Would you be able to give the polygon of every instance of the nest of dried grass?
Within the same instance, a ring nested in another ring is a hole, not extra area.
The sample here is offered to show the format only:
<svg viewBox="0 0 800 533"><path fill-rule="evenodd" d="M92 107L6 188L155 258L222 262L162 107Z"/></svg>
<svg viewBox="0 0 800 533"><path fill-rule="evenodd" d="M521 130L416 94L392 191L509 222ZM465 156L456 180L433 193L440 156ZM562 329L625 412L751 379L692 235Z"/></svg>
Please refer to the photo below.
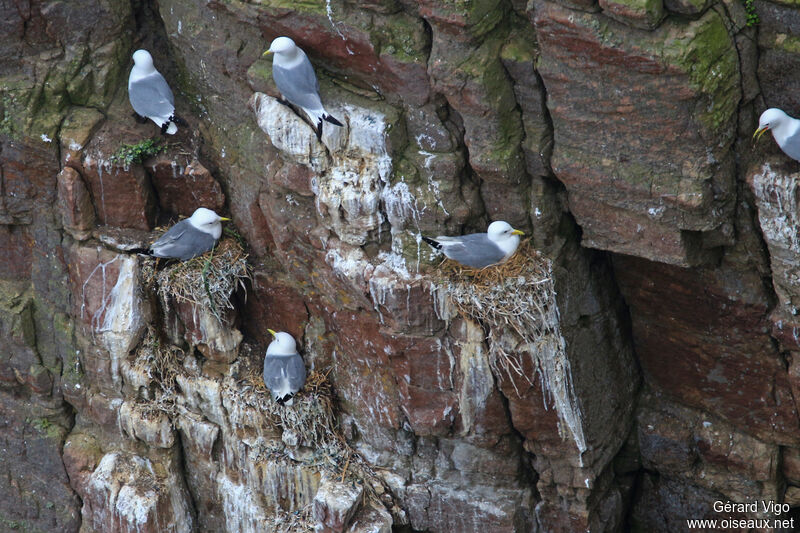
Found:
<svg viewBox="0 0 800 533"><path fill-rule="evenodd" d="M242 404L255 408L264 413L271 423L296 437L297 442L307 447L313 447L315 452L313 461L306 464L327 472L342 482L347 481L363 485L367 493L380 502L379 494L389 494L389 489L385 483L358 454L351 449L339 431L334 413L332 385L328 378L330 369L325 372L312 370L309 374L303 389L294 396L292 405L281 405L273 400L269 391L264 384L259 368L253 367L245 378L236 383L236 387L229 390Z"/></svg>
<svg viewBox="0 0 800 533"><path fill-rule="evenodd" d="M136 351L132 366L137 371L148 376L157 387L152 398L148 398L152 407L173 417L179 412L175 401L179 393L176 389L176 378L182 370L185 353L182 349L167 343L162 343L154 329L150 327L145 338Z"/></svg>
<svg viewBox="0 0 800 533"><path fill-rule="evenodd" d="M314 526L316 522L313 517L313 505L308 505L293 512L287 512L281 509L277 509L271 517L268 523L269 531L277 533L306 533L310 531L314 531Z"/></svg>
<svg viewBox="0 0 800 533"><path fill-rule="evenodd" d="M532 247L529 240L525 240L520 245L516 253L505 263L480 269L469 268L447 259L441 265L442 280L438 284L459 312L489 327L490 350L493 356L491 362L495 371L502 369L516 386L513 374L525 377L532 385L532 377L523 373L520 354L508 354L497 340L498 328L509 327L531 348L541 344L558 325L557 307L555 303L555 291L552 278L552 262Z"/></svg>
<svg viewBox="0 0 800 533"><path fill-rule="evenodd" d="M223 238L213 250L187 261L173 263L160 270L154 270L153 275L158 287L158 293L163 304L165 315L169 310L169 301L173 298L178 302L183 301L202 306L207 307L222 324L229 325L226 321L227 311L235 308L230 298L238 286L246 291L245 280L251 279L246 253L240 242L234 238Z"/></svg>
<svg viewBox="0 0 800 533"><path fill-rule="evenodd" d="M294 396L292 405L281 405L272 398L262 379L259 368L253 367L245 378L236 383L236 387L229 387L229 392L243 404L254 408L263 413L271 423L285 432L290 431L298 437L298 442L320 446L331 446L338 438L334 430L333 397L331 386L326 375L313 369L308 376L304 388Z"/></svg>
<svg viewBox="0 0 800 533"><path fill-rule="evenodd" d="M437 291L442 291L459 313L479 322L487 332L490 364L496 377L506 374L519 396L516 376L522 377L532 386L534 375L524 372L524 358L529 356L533 367L540 376L543 390L555 404L562 423L569 427L576 439L582 443L581 415L572 384L570 366L566 354L566 345L560 329L560 320L552 271L552 261L539 252L526 240L521 243L516 253L506 263L481 269L471 269L446 259L441 268L441 279L434 282Z"/></svg>

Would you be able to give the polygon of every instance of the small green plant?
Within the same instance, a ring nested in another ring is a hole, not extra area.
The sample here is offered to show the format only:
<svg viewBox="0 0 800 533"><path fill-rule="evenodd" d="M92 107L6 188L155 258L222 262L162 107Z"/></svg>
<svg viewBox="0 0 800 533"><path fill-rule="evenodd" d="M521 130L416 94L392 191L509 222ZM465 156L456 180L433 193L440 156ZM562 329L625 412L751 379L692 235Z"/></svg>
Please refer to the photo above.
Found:
<svg viewBox="0 0 800 533"><path fill-rule="evenodd" d="M756 11L755 4L754 5L755 0L743 0L745 9L747 16L746 27L752 27L758 24L760 21L759 17Z"/></svg>
<svg viewBox="0 0 800 533"><path fill-rule="evenodd" d="M166 144L159 144L159 139L147 139L135 144L123 144L110 158L111 163L120 163L127 166L133 163L140 163L152 156L159 154L166 150Z"/></svg>

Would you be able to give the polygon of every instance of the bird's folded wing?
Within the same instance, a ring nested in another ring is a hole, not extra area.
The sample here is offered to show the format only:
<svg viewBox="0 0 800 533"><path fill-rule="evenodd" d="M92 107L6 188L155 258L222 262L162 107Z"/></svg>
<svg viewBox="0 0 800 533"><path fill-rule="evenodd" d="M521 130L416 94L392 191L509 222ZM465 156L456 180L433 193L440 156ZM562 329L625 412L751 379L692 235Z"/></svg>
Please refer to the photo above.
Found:
<svg viewBox="0 0 800 533"><path fill-rule="evenodd" d="M505 258L505 253L493 242L489 239L485 233L477 234L464 235L442 243L443 247L442 251L450 258L468 266L475 268L482 268L486 266L500 262Z"/></svg>
<svg viewBox="0 0 800 533"><path fill-rule="evenodd" d="M297 354L290 358L287 367L287 374L290 386L292 391L299 391L303 386L306 379L306 369L303 361L299 354Z"/></svg>
<svg viewBox="0 0 800 533"><path fill-rule="evenodd" d="M286 99L293 104L303 108L314 110L322 109L322 104L318 92L318 82L312 66L310 62L307 60L289 69L277 65L273 65L273 77L278 88Z"/></svg>
<svg viewBox="0 0 800 533"><path fill-rule="evenodd" d="M151 246L151 248L168 246L173 244L179 240L186 232L186 228L176 225L171 228L154 242Z"/></svg>
<svg viewBox="0 0 800 533"><path fill-rule="evenodd" d="M800 161L800 128L796 133L786 139L784 143L781 148L787 155L796 160Z"/></svg>
<svg viewBox="0 0 800 533"><path fill-rule="evenodd" d="M160 73L155 72L147 76L134 81L129 84L129 95L131 104L135 111L140 115L150 117L168 117L174 113L174 97L166 81Z"/></svg>

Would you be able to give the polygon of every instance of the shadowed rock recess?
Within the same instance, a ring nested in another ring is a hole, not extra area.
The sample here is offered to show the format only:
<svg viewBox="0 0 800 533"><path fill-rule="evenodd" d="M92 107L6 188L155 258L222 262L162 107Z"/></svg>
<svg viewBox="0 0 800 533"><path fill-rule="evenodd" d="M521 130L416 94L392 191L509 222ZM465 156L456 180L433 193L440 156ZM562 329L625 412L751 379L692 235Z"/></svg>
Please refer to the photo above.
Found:
<svg viewBox="0 0 800 533"><path fill-rule="evenodd" d="M686 519L774 519L770 501L800 525L800 173L770 140L750 141L759 112L773 105L800 116L800 7L790 1L688 0L300 0L31 0L0 3L0 530L35 532L291 531L344 532L670 532L686 530ZM477 232L499 218L533 236L499 279L481 273L473 278L444 266L420 236ZM278 101L265 48L278 35L290 36L306 51L317 72L326 109L345 126L326 125L321 141L307 122ZM189 122L176 135L160 138L156 125L135 123L127 98L127 75L135 49L147 48L175 92L177 113ZM138 254L163 227L206 206L232 218L215 253L176 267ZM269 328L293 334L309 370L309 382L290 407L274 404L260 379ZM153 137L163 149L137 162L115 157L118 148ZM737 513L716 512L715 501L759 504ZM761 531L791 531L771 522Z"/></svg>

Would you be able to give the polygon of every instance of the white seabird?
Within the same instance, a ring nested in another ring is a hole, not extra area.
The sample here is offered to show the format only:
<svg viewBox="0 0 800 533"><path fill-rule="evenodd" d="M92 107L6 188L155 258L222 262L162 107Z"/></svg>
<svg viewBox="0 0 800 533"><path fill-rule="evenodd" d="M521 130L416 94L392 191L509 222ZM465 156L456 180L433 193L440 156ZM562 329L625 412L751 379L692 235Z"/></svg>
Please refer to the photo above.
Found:
<svg viewBox="0 0 800 533"><path fill-rule="evenodd" d="M174 96L164 77L154 67L152 57L148 51L141 49L133 53L134 65L131 70L128 82L128 92L130 102L136 114L137 120L144 121L147 117L157 124L161 129L161 133L173 134L177 132L176 118L174 114Z"/></svg>
<svg viewBox="0 0 800 533"><path fill-rule="evenodd" d="M753 136L757 141L768 129L772 134L774 139L784 153L796 161L800 161L800 120L793 118L780 109L774 108L770 108L762 113L759 120L759 126Z"/></svg>
<svg viewBox="0 0 800 533"><path fill-rule="evenodd" d="M481 268L505 262L515 253L520 241L520 236L525 234L521 231L515 229L505 221L496 221L489 225L487 233L478 233L459 236L440 236L433 238L423 236L422 239L449 258L472 268Z"/></svg>
<svg viewBox="0 0 800 533"><path fill-rule="evenodd" d="M299 48L291 38L285 37L279 37L273 40L268 50L263 55L274 54L272 73L276 85L283 97L290 103L302 109L316 127L317 138L321 140L323 120L338 126L343 124L326 112L319 96L319 84L312 65L303 50Z"/></svg>
<svg viewBox="0 0 800 533"><path fill-rule="evenodd" d="M194 212L192 216L177 223L166 232L150 246L150 252L156 257L187 260L202 254L212 249L220 237L222 232L221 221L229 221L229 218L221 217L212 210L200 207Z"/></svg>
<svg viewBox="0 0 800 533"><path fill-rule="evenodd" d="M263 379L266 386L270 391L273 397L277 402L292 405L293 397L304 385L306 378L306 370L303 360L297 351L295 339L289 334L284 332L278 332L268 329L267 331L273 335L274 339L267 348L263 369Z"/></svg>

